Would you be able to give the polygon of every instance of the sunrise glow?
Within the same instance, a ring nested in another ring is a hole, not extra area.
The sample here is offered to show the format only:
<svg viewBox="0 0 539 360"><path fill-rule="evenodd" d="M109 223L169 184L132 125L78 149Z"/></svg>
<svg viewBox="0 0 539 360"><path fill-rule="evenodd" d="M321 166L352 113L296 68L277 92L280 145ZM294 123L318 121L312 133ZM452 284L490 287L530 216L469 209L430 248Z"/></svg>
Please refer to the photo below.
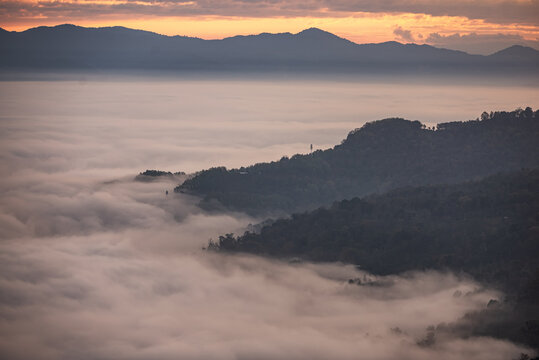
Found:
<svg viewBox="0 0 539 360"><path fill-rule="evenodd" d="M446 7L439 5L431 5L428 1L404 2L395 11L387 11L384 0L374 5L364 1L350 3L346 1L328 2L315 1L304 6L294 1L278 1L270 3L234 2L230 1L206 2L189 1L171 2L108 0L79 1L75 0L49 1L19 1L1 0L0 5L0 27L12 31L20 31L39 26L50 26L67 23L90 27L119 26L145 30L167 35L179 35L212 39L219 39L231 36L254 34L265 32L275 33L286 32L295 33L310 27L317 27L358 43L374 43L394 40L402 42L428 43L433 41L433 35L445 37L453 35L493 36L530 42L531 46L539 40L539 26L530 12L536 11L537 3L532 1L514 1L510 12L505 9L503 3L495 1L462 2L461 7Z"/></svg>

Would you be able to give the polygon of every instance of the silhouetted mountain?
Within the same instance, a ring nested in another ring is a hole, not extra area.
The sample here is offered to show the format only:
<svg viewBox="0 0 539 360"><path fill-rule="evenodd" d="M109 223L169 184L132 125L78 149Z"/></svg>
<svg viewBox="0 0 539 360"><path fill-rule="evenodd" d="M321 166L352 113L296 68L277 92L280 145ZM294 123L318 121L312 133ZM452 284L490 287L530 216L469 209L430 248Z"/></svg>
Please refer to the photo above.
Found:
<svg viewBox="0 0 539 360"><path fill-rule="evenodd" d="M535 59L539 58L539 51L532 48L520 45L515 45L499 51L491 55L491 57L520 57L524 58Z"/></svg>
<svg viewBox="0 0 539 360"><path fill-rule="evenodd" d="M523 66L529 68L537 67L539 63L539 51L532 48L519 45L515 45L505 49L497 52L491 55L490 58L495 60L499 64L506 64L506 66L511 66L510 64L518 63L518 66Z"/></svg>
<svg viewBox="0 0 539 360"><path fill-rule="evenodd" d="M61 25L54 27L40 27L21 32L0 31L0 67L12 69L140 69L163 70L239 70L344 71L364 72L381 71L456 71L460 72L477 71L505 70L537 73L537 63L531 60L536 58L537 51L530 49L525 53L521 50L513 59L511 52L489 56L471 55L463 52L437 48L426 45L402 44L395 42L359 45L319 29L311 28L295 34L287 33L238 36L217 40L207 40L178 36L165 36L150 32L119 27L87 28L71 25Z"/></svg>
<svg viewBox="0 0 539 360"><path fill-rule="evenodd" d="M388 119L365 124L362 128L352 131L342 143L331 149L307 155L296 155L291 158L284 157L280 161L258 164L244 168L228 170L222 167L202 171L179 186L176 191L193 193L203 197L202 206L213 207L223 205L228 208L255 214L277 212L286 213L311 209L343 199L383 192L400 187L432 184L455 183L486 176L502 171L539 167L539 111L534 112L529 108L512 112L483 113L482 120L438 124L437 130L425 128L420 122L401 119Z"/></svg>

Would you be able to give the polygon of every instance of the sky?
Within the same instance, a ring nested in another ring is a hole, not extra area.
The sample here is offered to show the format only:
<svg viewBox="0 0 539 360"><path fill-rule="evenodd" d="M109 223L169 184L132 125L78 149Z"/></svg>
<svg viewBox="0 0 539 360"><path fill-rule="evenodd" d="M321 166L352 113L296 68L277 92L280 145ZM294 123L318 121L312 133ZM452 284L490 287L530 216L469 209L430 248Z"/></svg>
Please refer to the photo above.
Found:
<svg viewBox="0 0 539 360"><path fill-rule="evenodd" d="M433 0L368 0L218 0L130 0L0 0L0 27L15 32L42 25L50 26L66 23L94 27L117 25L146 30L168 35L182 35L200 37L206 39L218 39L230 36L247 34L289 32L295 33L310 27L317 27L358 43L366 43L392 41L423 43L475 53L488 54L515 44L527 45L539 49L539 0L457 0L453 1Z"/></svg>

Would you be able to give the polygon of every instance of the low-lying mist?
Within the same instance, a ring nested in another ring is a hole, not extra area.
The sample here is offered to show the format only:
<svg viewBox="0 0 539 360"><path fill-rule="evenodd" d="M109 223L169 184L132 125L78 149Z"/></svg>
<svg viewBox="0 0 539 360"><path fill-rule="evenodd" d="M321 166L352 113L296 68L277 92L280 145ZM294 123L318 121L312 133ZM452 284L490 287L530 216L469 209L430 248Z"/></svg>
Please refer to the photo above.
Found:
<svg viewBox="0 0 539 360"><path fill-rule="evenodd" d="M293 126L282 120L276 129L269 119L287 113L282 107L229 141L217 135L223 129L230 133L241 128L255 112L253 108L236 121L205 113L213 122L195 121L188 113L176 114L193 122L175 122L172 110L157 109L152 96L145 105L126 84L100 85L121 89L107 105L99 86L69 94L78 84L15 84L17 96L7 94L6 84L2 84L0 150L0 358L9 359L370 359L511 359L530 350L506 341L481 337L462 338L455 334L432 335L429 327L454 322L469 312L484 309L490 300L504 297L465 276L427 271L382 277L371 275L351 265L287 262L242 255L225 255L202 250L210 237L229 232L241 232L248 224L260 221L238 213L209 213L197 208L198 199L171 191L184 176L164 177L148 182L134 181L137 171L163 166L168 170L195 170L247 151L248 155L229 162L246 164L288 149L293 152L303 129L324 139L328 128L340 133L343 123L325 124L317 120L312 125L298 120ZM242 89L241 95L232 91L222 103L235 104L236 114L249 101ZM271 130L264 143L254 137L264 126ZM295 129L290 137L271 137ZM171 89L154 85L160 95ZM155 123L149 120L153 108L156 114ZM62 96L68 96L72 101L58 102ZM304 107L313 99L301 98ZM197 137L207 130L211 135ZM350 281L361 278L361 285ZM257 151L257 142L265 144ZM178 166L171 168L175 158Z"/></svg>
<svg viewBox="0 0 539 360"><path fill-rule="evenodd" d="M507 110L529 106L536 108L539 93L536 87L509 85L505 79L486 84L470 79L460 83L454 80L411 77L397 81L368 79L279 79L264 77L257 79L232 78L214 79L206 77L198 79L169 76L164 78L98 77L72 75L64 81L26 81L0 82L1 120L0 146L3 151L2 160L9 160L9 173L19 169L32 170L37 169L48 172L103 169L116 176L151 168L163 170L193 172L213 166L238 167L308 152L312 143L315 150L328 148L340 143L352 129L361 127L365 122L391 117L401 117L411 120L418 120L430 126L440 122L461 121L477 118L484 111Z"/></svg>
<svg viewBox="0 0 539 360"><path fill-rule="evenodd" d="M132 233L96 235L84 238L73 237L48 240L23 246L2 247L1 347L3 358L16 359L356 359L509 359L526 350L508 342L486 338L460 339L456 337L436 338L435 342L429 341L427 326L453 321L468 311L479 309L498 294L483 290L475 283L446 274L418 273L378 279L387 284L375 286L348 284L346 279L365 275L349 266L335 265L291 265L249 257L181 252L171 256L158 256L139 251L125 238L131 238Z"/></svg>

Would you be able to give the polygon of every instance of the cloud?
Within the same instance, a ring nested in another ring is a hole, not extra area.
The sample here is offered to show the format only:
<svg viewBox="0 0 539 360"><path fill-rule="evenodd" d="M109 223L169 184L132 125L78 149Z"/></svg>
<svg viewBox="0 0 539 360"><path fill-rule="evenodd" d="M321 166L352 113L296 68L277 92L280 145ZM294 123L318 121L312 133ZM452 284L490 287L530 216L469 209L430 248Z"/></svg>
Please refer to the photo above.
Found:
<svg viewBox="0 0 539 360"><path fill-rule="evenodd" d="M345 0L337 0L335 1L328 1L330 8L334 10L349 11L357 11L378 13L382 12L393 13L398 12L405 13L426 14L436 16L462 16L471 19L482 19L488 22L504 24L509 23L516 23L538 25L537 19L535 15L539 10L539 1L529 1L481 0L472 2L464 0L452 1L454 2L422 0L416 1L410 0L400 1L386 0L373 2L365 0L357 0L353 1Z"/></svg>
<svg viewBox="0 0 539 360"><path fill-rule="evenodd" d="M114 235L102 234L85 237L53 238L2 246L2 261L0 311L0 352L4 358L17 359L272 359L357 359L358 354L370 359L430 359L434 356L438 359L508 359L528 350L507 342L486 338L469 338L465 340L454 337L439 339L434 347L421 347L417 343L426 336L428 326L454 321L469 311L480 309L497 293L483 290L471 281L437 273L412 273L405 276L374 277L348 266L315 264L291 265L253 257L181 252L159 255L139 249L122 232ZM348 284L347 278L365 277L386 285L378 286ZM457 292L468 294L460 298L452 295Z"/></svg>
<svg viewBox="0 0 539 360"><path fill-rule="evenodd" d="M472 354L469 359L506 359L529 350L508 342L486 338L460 339L457 335L439 338L434 348L417 345L427 334L427 327L458 320L468 312L483 309L491 298L497 299L502 295L470 280L443 273L421 272L395 276L377 277L343 264L292 264L248 256L231 256L201 251L208 238L224 232L238 232L254 220L238 214L208 214L197 208L193 198L177 194L164 195L163 189L172 186L178 179L138 183L130 175L109 182L70 176L64 172L52 174L33 172L29 180L25 175L3 185L1 216L17 223L3 233L0 246L0 357L12 359L213 359L356 359L358 353L370 359L429 359L458 359ZM349 284L348 279L361 278L366 285Z"/></svg>
<svg viewBox="0 0 539 360"><path fill-rule="evenodd" d="M112 2L94 1L77 2L73 1L41 1L37 2L8 0L0 2L0 19L27 18L38 16L54 19L78 19L87 17L123 15L182 16L209 16L258 17L290 17L307 16L311 17L348 16L358 13L402 13L425 14L436 16L460 16L472 19L482 19L488 22L503 24L515 23L538 26L536 15L539 11L539 2L535 0L531 1L503 0L481 0L472 2L463 0L459 0L449 3L445 1L411 0L402 1L386 0L378 1L356 0L314 0L306 1L286 0L264 1L230 0L220 1L210 0L188 1L140 1L118 0Z"/></svg>
<svg viewBox="0 0 539 360"><path fill-rule="evenodd" d="M393 31L397 41L408 43L425 43L437 47L463 51L472 54L488 55L514 45L521 45L539 49L539 40L526 40L521 35L515 34L482 34L472 33L462 35L458 33L449 35L442 35L438 33L431 33L425 38L420 34L414 34L411 30L405 29L400 26L396 26Z"/></svg>
<svg viewBox="0 0 539 360"><path fill-rule="evenodd" d="M145 183L133 181L137 170L164 164L171 168L217 161L208 154L218 152L239 157L249 149L241 162L250 162L261 143L268 146L278 138L284 142L295 140L289 133L317 128L327 136L327 113L314 116L298 109L304 101L290 94L306 94L311 88L315 93L305 101L311 111L318 112L317 105L335 114L341 103L326 99L329 83L320 88L313 81L299 88L268 81L262 85L249 82L197 82L161 80L126 81L109 79L99 82L76 81L1 83L0 162L0 290L0 359L145 359L358 359L358 354L369 359L510 359L530 350L510 342L482 337L461 338L449 332L430 346L417 345L428 335L427 327L456 321L470 311L482 310L490 300L504 296L467 278L448 273L424 272L378 277L343 264L293 264L248 256L228 256L201 251L209 238L227 232L240 232L248 223L258 221L237 213L217 214L204 212L196 207L197 198L165 192L182 179L163 179ZM393 83L380 92L403 93ZM255 117L267 105L270 120ZM364 279L365 285L349 284L351 277ZM294 121L274 120L294 112ZM268 131L268 141L252 135ZM369 104L375 87L366 87ZM350 104L357 104L358 97L348 94ZM335 92L347 85L339 84L332 88ZM284 136L273 136L276 127Z"/></svg>
<svg viewBox="0 0 539 360"><path fill-rule="evenodd" d="M425 42L433 46L457 50L464 51L473 54L480 54L487 55L514 45L519 45L528 46L539 50L539 40L525 40L521 35L501 34L484 34L482 35L474 33L463 35L459 34L445 35L441 35L437 33L431 33L425 40Z"/></svg>
<svg viewBox="0 0 539 360"><path fill-rule="evenodd" d="M415 40L410 30L406 30L401 27L402 26L398 26L394 29L393 33L397 38L398 41L409 42L414 42Z"/></svg>

